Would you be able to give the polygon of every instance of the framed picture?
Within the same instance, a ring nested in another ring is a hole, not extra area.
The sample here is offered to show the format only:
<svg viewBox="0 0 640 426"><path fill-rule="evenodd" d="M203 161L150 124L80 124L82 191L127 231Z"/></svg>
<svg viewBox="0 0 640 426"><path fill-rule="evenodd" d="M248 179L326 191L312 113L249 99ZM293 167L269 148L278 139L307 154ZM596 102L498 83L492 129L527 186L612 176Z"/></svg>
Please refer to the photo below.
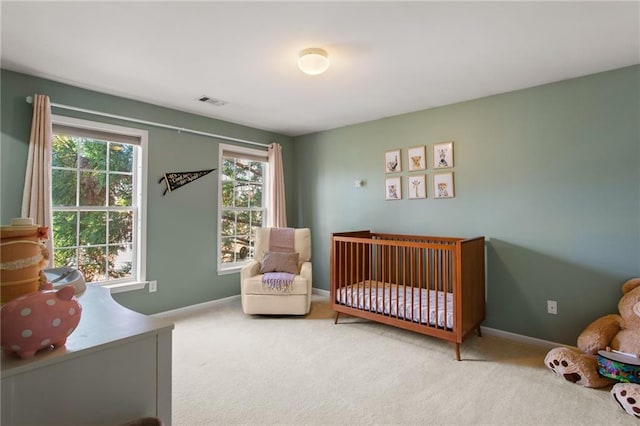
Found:
<svg viewBox="0 0 640 426"><path fill-rule="evenodd" d="M426 198L426 180L425 175L411 175L407 176L408 198L411 199L422 199Z"/></svg>
<svg viewBox="0 0 640 426"><path fill-rule="evenodd" d="M394 173L402 171L401 162L401 152L400 148L395 150L387 151L385 153L385 173Z"/></svg>
<svg viewBox="0 0 640 426"><path fill-rule="evenodd" d="M434 192L433 197L437 199L440 198L453 198L455 195L454 188L453 175L453 171L448 173L442 173L434 174L433 178Z"/></svg>
<svg viewBox="0 0 640 426"><path fill-rule="evenodd" d="M401 181L401 177L392 177L386 179L385 184L385 200L398 200L402 199Z"/></svg>
<svg viewBox="0 0 640 426"><path fill-rule="evenodd" d="M416 147L408 148L407 154L408 156L408 170L411 171L423 170L426 169L426 165L425 146L420 146Z"/></svg>
<svg viewBox="0 0 640 426"><path fill-rule="evenodd" d="M435 169L450 168L454 166L453 142L442 142L444 143L435 144L433 147L433 166Z"/></svg>

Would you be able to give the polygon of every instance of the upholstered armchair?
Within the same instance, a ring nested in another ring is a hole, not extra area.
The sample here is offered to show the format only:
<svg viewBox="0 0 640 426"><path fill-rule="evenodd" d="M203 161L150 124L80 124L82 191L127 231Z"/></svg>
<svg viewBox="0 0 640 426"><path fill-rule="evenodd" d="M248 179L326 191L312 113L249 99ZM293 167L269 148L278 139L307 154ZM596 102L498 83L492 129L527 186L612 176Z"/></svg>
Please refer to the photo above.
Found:
<svg viewBox="0 0 640 426"><path fill-rule="evenodd" d="M273 246L270 241L271 230L276 228L259 228L256 233L253 260L243 267L241 271L241 296L243 312L247 314L304 315L309 312L311 303L312 285L311 242L311 233L309 228L295 229L293 239L293 253L297 253L297 260L292 267L291 273L295 273L293 280L285 289L277 289L271 288L263 283L263 274L271 271L278 270L278 263L292 262L291 258L296 256L287 256L273 250Z"/></svg>

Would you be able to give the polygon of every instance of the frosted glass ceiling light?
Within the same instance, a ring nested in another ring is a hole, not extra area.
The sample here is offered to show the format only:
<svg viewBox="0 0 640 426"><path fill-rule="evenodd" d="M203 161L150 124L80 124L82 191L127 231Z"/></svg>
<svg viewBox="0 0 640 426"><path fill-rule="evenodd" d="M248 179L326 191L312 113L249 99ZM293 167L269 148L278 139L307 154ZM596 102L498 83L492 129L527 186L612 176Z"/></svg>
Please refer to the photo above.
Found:
<svg viewBox="0 0 640 426"><path fill-rule="evenodd" d="M311 75L317 75L321 74L327 70L330 64L327 53L325 50L318 48L310 48L301 51L299 55L298 66L304 73Z"/></svg>

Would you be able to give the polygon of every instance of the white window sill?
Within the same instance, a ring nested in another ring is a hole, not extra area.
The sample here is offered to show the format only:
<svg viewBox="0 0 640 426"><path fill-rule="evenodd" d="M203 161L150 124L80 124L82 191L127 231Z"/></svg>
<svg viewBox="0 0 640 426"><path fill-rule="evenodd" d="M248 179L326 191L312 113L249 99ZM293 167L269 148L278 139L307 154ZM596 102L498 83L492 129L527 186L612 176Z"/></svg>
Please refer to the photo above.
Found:
<svg viewBox="0 0 640 426"><path fill-rule="evenodd" d="M220 275L225 275L235 273L239 273L243 267L244 267L253 261L254 259L251 258L241 262L237 262L233 264L223 264L229 266L221 267L218 264L217 274Z"/></svg>
<svg viewBox="0 0 640 426"><path fill-rule="evenodd" d="M101 285L105 288L109 289L112 295L113 294L126 292L143 289L147 285L148 281L138 281L134 282L130 282L110 284Z"/></svg>
<svg viewBox="0 0 640 426"><path fill-rule="evenodd" d="M236 266L238 267L234 267L225 269L219 269L217 272L218 275L224 275L236 273L239 273L242 268L242 266Z"/></svg>

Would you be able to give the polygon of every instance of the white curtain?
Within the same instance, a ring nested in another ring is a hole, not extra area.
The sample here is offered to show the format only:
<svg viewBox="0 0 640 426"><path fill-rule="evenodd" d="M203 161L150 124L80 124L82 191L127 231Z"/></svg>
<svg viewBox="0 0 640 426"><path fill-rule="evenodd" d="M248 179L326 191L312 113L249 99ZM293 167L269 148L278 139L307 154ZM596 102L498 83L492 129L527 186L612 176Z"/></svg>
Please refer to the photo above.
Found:
<svg viewBox="0 0 640 426"><path fill-rule="evenodd" d="M283 171L282 152L281 145L276 143L271 143L268 147L269 179L268 186L270 194L268 209L268 217L267 226L272 227L287 227L284 175Z"/></svg>
<svg viewBox="0 0 640 426"><path fill-rule="evenodd" d="M45 244L49 250L50 258L48 267L52 266L53 253L51 235L52 220L51 205L51 159L52 133L51 110L49 97L44 95L35 95L33 102L33 115L23 196L21 216L33 218L35 223L42 226L48 227L48 238Z"/></svg>

